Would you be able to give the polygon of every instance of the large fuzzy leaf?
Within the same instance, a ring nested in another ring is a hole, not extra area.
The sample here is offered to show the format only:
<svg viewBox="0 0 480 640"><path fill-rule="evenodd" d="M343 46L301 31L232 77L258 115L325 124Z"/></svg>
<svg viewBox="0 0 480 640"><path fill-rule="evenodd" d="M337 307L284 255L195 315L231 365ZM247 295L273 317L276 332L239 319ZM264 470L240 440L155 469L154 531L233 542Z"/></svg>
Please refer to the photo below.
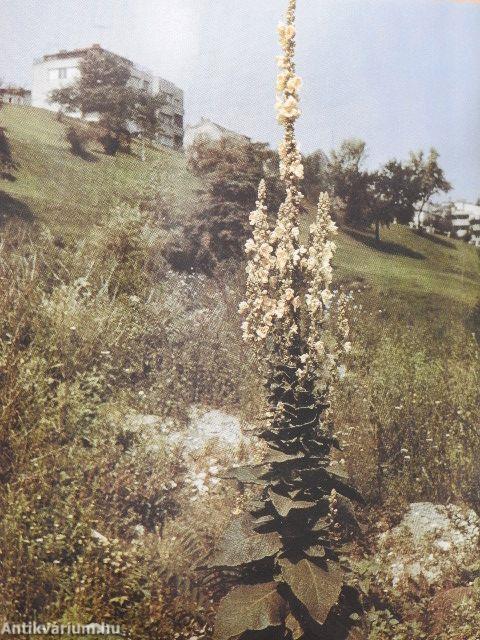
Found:
<svg viewBox="0 0 480 640"><path fill-rule="evenodd" d="M261 465L250 465L246 466L241 466L233 468L223 473L221 477L225 479L233 479L245 484L256 484L263 485L264 483L261 479L262 474L265 473L265 466Z"/></svg>
<svg viewBox="0 0 480 640"><path fill-rule="evenodd" d="M249 514L244 514L243 516L232 521L228 528L212 558L210 558L206 566L210 568L224 566L235 567L272 557L279 552L282 547L281 539L276 532L268 533L258 533L254 530L255 522Z"/></svg>
<svg viewBox="0 0 480 640"><path fill-rule="evenodd" d="M281 495L275 492L271 489L269 489L268 494L271 501L277 513L283 517L287 517L291 510L296 509L307 509L315 506L314 502L298 500L292 500L290 497Z"/></svg>
<svg viewBox="0 0 480 640"><path fill-rule="evenodd" d="M304 634L301 626L298 620L290 613L289 613L286 619L285 625L288 630L290 630L292 636L292 640L300 640Z"/></svg>
<svg viewBox="0 0 480 640"><path fill-rule="evenodd" d="M313 619L319 624L323 624L327 618L333 606L338 602L343 582L343 573L338 563L328 562L326 570L304 558L295 564L283 558L279 563L281 567L281 577L288 585L297 599L304 605Z"/></svg>
<svg viewBox="0 0 480 640"><path fill-rule="evenodd" d="M240 586L232 590L221 602L218 610L214 634L214 640L230 640L239 636L248 631L259 631L282 626L286 616L286 603L277 591L277 583L272 582L260 584Z"/></svg>

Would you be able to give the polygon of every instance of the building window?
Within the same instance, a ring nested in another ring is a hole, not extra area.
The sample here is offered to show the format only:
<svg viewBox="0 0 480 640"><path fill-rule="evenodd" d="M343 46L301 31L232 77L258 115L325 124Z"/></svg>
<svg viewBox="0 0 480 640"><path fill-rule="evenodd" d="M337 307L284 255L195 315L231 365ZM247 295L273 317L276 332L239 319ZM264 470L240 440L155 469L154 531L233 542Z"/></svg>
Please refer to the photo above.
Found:
<svg viewBox="0 0 480 640"><path fill-rule="evenodd" d="M67 68L59 68L58 71L58 78L61 79L66 79L67 77Z"/></svg>
<svg viewBox="0 0 480 640"><path fill-rule="evenodd" d="M183 116L181 115L176 114L174 117L175 125L178 127L183 128Z"/></svg>

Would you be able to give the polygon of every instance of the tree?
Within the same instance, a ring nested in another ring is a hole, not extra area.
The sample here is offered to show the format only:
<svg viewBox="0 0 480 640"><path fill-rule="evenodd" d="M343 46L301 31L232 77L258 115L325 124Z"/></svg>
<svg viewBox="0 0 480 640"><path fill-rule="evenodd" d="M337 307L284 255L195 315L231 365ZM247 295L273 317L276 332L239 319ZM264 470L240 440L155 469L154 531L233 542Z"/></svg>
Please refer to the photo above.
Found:
<svg viewBox="0 0 480 640"><path fill-rule="evenodd" d="M132 118L134 123L137 125L142 142L142 160L145 161L145 147L144 143L145 139L152 143L162 129L162 124L159 115L159 111L165 104L165 97L160 93L156 94L152 94L145 90L138 93Z"/></svg>
<svg viewBox="0 0 480 640"><path fill-rule="evenodd" d="M413 221L416 213L418 226L421 215L432 196L451 189L451 185L446 180L442 170L438 164L438 154L433 148L426 159L423 152L411 153L409 161L403 163L396 160L390 160L379 170L371 175L371 181L369 191L368 217L375 226L376 241L380 241L380 226L390 224L394 219L403 224Z"/></svg>
<svg viewBox="0 0 480 640"><path fill-rule="evenodd" d="M280 147L281 178L285 186L285 197L272 224L269 220L264 180L260 184L256 209L251 215L253 234L246 246L248 255L246 300L239 307L245 318L242 326L244 339L253 346L258 366L265 374L269 408L260 437L268 446L263 463L234 469L227 476L259 487L259 497L247 513L232 522L209 564L209 568L236 572L240 583L223 598L218 609L214 635L215 640L246 640L305 639L344 640L361 614L356 592L346 585L338 551L339 527L336 516L339 493L354 498L359 495L350 487L340 465L332 465L331 452L337 444L331 428L331 383L335 378L338 359L349 350L344 297L336 300L330 289L332 278L331 260L335 247L332 237L336 229L330 216L329 194L320 195L317 218L311 227L309 247L303 246L299 236L302 195L299 188L303 167L295 136L295 122L299 115L298 105L300 80L295 72L295 0L290 0L286 24L279 27L284 53L280 60L282 70L279 77L278 119L284 127L284 139Z"/></svg>
<svg viewBox="0 0 480 640"><path fill-rule="evenodd" d="M333 194L341 199L345 205L345 222L357 226L365 226L368 222L368 210L370 198L369 192L371 177L364 167L366 156L366 143L358 139L350 139L343 141L338 151L334 150L331 152L327 170L328 181Z"/></svg>
<svg viewBox="0 0 480 640"><path fill-rule="evenodd" d="M53 91L50 96L51 102L59 104L69 113L78 112L83 116L95 116L104 132L100 139L107 153L114 155L124 140L128 143L130 139L130 125L134 122L139 124L142 134L148 138L159 130L159 119L154 128L153 117L163 102L160 96L151 96L146 92L131 85L131 64L126 60L99 48L91 48L86 54L79 64L80 74L76 82L69 86Z"/></svg>
<svg viewBox="0 0 480 640"><path fill-rule="evenodd" d="M439 153L432 147L426 159L423 151L413 152L410 155L409 165L413 173L413 181L417 196L416 206L417 220L417 226L420 227L420 220L425 207L432 197L441 193L450 191L452 188L451 184L446 180L443 170L438 163Z"/></svg>
<svg viewBox="0 0 480 640"><path fill-rule="evenodd" d="M258 184L265 170L268 174L267 181L271 191L269 202L276 203L280 202L282 194L278 178L278 171L273 171L272 166L275 156L266 144L238 141L231 137L224 137L217 141L206 138L196 141L188 151L188 166L193 173L203 178L206 186L200 195L198 206L190 222L186 224L183 230L183 239L180 244L177 240L166 247L166 255L171 265L180 270L198 269L209 273L220 263L226 260L242 258L244 245L250 231L249 214L255 206Z"/></svg>
<svg viewBox="0 0 480 640"><path fill-rule="evenodd" d="M304 166L304 187L307 197L313 202L317 202L321 192L328 189L327 173L328 159L327 155L321 150L316 150L305 157L303 162Z"/></svg>
<svg viewBox="0 0 480 640"><path fill-rule="evenodd" d="M435 206L429 212L425 220L425 225L433 227L438 233L446 235L452 234L453 230L452 218L453 208L454 208L452 203Z"/></svg>
<svg viewBox="0 0 480 640"><path fill-rule="evenodd" d="M370 221L374 224L376 241L380 242L380 226L389 224L395 220L401 223L406 223L412 220L415 212L414 206L418 198L415 177L412 166L391 159L378 171L371 175L371 182L369 212Z"/></svg>

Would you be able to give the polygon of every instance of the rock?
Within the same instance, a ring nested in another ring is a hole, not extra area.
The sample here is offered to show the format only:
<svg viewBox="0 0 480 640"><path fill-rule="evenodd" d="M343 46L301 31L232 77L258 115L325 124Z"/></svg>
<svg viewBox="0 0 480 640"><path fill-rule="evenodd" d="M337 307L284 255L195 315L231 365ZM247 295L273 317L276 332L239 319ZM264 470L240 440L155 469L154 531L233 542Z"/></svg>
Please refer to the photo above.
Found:
<svg viewBox="0 0 480 640"><path fill-rule="evenodd" d="M244 430L240 418L219 410L207 410L196 407L192 407L190 414L190 422L187 430L171 434L170 442L181 445L187 453L191 453L202 450L206 446L214 446L221 450L228 451L247 443L249 439Z"/></svg>
<svg viewBox="0 0 480 640"><path fill-rule="evenodd" d="M412 581L420 591L435 587L450 586L460 582L461 573L478 558L478 546L480 538L480 519L473 510L452 505L443 506L425 502L411 504L409 510L399 525L379 536L377 561L381 567L381 576L383 585L386 590L405 590Z"/></svg>
<svg viewBox="0 0 480 640"><path fill-rule="evenodd" d="M429 608L429 614L431 622L431 633L435 636L450 630L453 614L455 610L461 603L470 601L473 596L473 587L459 587L440 591L432 599Z"/></svg>

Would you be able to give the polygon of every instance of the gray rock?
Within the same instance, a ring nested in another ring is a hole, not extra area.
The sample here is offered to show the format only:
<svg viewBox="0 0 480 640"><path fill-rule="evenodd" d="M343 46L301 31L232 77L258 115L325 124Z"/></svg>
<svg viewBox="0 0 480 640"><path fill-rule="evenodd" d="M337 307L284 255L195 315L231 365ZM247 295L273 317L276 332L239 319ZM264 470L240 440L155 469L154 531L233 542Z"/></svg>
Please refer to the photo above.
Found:
<svg viewBox="0 0 480 640"><path fill-rule="evenodd" d="M411 504L408 511L399 525L379 536L377 561L382 568L383 580L386 589L401 590L407 587L411 581L420 588L439 587L447 583L451 584L459 581L462 572L478 558L480 535L480 519L473 510L453 505L440 505L425 502Z"/></svg>

